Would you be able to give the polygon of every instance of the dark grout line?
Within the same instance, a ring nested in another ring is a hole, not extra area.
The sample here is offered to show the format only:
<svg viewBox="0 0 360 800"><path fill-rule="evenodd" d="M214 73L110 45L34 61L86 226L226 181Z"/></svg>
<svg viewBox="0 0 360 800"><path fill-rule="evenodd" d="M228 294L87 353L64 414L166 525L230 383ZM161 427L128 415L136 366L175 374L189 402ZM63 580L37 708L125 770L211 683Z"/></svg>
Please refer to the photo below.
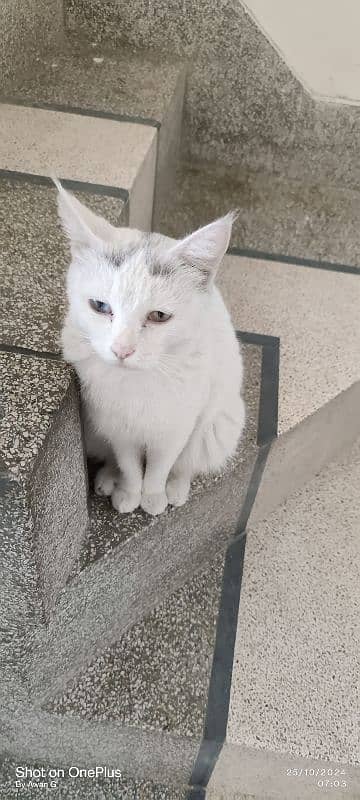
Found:
<svg viewBox="0 0 360 800"><path fill-rule="evenodd" d="M280 355L280 340L278 339L270 344L264 344L262 352L261 377L261 386L257 443L259 446L263 446L272 441L277 436L278 430L278 401L279 379Z"/></svg>
<svg viewBox="0 0 360 800"><path fill-rule="evenodd" d="M260 346L269 345L276 346L279 342L279 338L274 336L268 336L268 335L249 332L237 331L237 336L243 344L250 344Z"/></svg>
<svg viewBox="0 0 360 800"><path fill-rule="evenodd" d="M199 786L192 786L189 790L187 797L188 797L188 800L205 800L206 795L206 791L203 787Z"/></svg>
<svg viewBox="0 0 360 800"><path fill-rule="evenodd" d="M250 258L251 259L272 261L286 264L323 270L339 272L357 275L360 275L360 267L332 262L323 261L314 259L310 259L287 255L271 253L233 246L228 249L227 255L231 255Z"/></svg>
<svg viewBox="0 0 360 800"><path fill-rule="evenodd" d="M126 204L129 200L129 194L128 190L122 187L117 187L91 183L63 178L59 178L63 186L68 189L74 191L82 191L88 193L102 195L122 199ZM31 173L27 173L10 170L0 169L0 178L7 179L15 182L24 183L32 183L44 186L48 186L55 189L54 183L50 177Z"/></svg>
<svg viewBox="0 0 360 800"><path fill-rule="evenodd" d="M267 459L271 448L271 442L268 442L266 445L260 446L255 462L244 501L235 533L234 539L242 539L245 535L246 528L249 517L256 498L266 464Z"/></svg>
<svg viewBox="0 0 360 800"><path fill-rule="evenodd" d="M191 776L187 800L205 800L206 789L225 741L229 710L234 652L236 639L246 541L246 527L261 480L273 439L277 436L279 365L279 339L255 334L237 332L238 338L243 342L262 345L261 382L257 440L259 448L237 526L226 552L222 580L222 589L217 621L216 634L203 737Z"/></svg>
<svg viewBox="0 0 360 800"><path fill-rule="evenodd" d="M26 99L14 97L0 96L0 104L20 106L21 107L65 113L111 120L118 122L124 122L152 127L160 129L162 124L156 119L134 115L120 114L75 106L50 102L40 101L31 101Z"/></svg>
<svg viewBox="0 0 360 800"><path fill-rule="evenodd" d="M39 351L33 349L20 346L3 343L0 343L0 354L3 353L17 354L28 357L32 357L58 361L62 360L62 356L60 352Z"/></svg>

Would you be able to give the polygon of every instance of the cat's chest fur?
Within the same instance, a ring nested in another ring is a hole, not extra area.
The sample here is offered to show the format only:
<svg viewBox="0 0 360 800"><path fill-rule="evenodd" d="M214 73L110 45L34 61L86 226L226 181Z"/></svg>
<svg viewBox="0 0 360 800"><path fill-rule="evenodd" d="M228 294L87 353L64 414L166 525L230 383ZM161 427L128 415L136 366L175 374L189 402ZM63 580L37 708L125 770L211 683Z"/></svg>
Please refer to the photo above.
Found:
<svg viewBox="0 0 360 800"><path fill-rule="evenodd" d="M96 426L110 439L116 434L130 435L140 442L145 443L151 438L168 434L180 427L190 430L209 396L210 382L208 372L204 370L197 371L198 364L190 364L180 370L176 378L150 371L138 371L124 368L108 367L91 360L86 364L78 365L78 373L82 384L83 394L90 418Z"/></svg>

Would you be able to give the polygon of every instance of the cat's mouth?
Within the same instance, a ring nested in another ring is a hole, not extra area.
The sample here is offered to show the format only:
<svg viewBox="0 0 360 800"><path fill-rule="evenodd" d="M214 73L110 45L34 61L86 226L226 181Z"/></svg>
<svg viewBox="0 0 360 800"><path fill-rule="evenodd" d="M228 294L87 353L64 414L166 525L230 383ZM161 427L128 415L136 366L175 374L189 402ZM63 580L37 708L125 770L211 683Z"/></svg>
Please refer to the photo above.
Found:
<svg viewBox="0 0 360 800"><path fill-rule="evenodd" d="M112 361L113 366L119 369L124 370L130 371L139 369L139 365L133 362L130 362L129 359L117 359L117 361L113 362Z"/></svg>

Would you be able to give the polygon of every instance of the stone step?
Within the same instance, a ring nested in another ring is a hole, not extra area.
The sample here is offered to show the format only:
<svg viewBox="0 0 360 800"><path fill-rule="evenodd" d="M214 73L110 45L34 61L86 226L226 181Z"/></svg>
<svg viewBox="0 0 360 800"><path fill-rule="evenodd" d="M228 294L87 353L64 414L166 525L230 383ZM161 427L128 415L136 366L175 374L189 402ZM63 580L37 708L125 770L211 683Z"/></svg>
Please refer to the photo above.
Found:
<svg viewBox="0 0 360 800"><path fill-rule="evenodd" d="M255 251L260 254L282 255L289 261L293 258L350 265L360 271L360 237L358 221L360 214L360 193L357 187L352 189L341 186L331 186L327 180L319 184L315 177L311 180L291 179L285 174L274 174L269 171L249 170L246 166L230 167L220 163L196 160L188 161L183 160L178 167L175 190L158 212L158 228L164 233L175 238L222 215L232 208L239 210L233 228L232 245L244 251Z"/></svg>
<svg viewBox="0 0 360 800"><path fill-rule="evenodd" d="M298 185L299 195L294 197L290 181L284 189L285 181L266 175L236 171L204 162L188 163L180 166L174 201L161 208L159 219L161 232L174 237L182 237L192 221L198 227L235 207L239 208L229 253L218 281L238 326L280 337L279 437L273 445L252 515L264 515L292 490L300 485L359 433L357 409L359 402L359 385L358 352L360 269L357 257L357 219L359 194L344 189L343 209L338 195L333 208L321 205L325 192L318 196L319 207L313 210L311 229L314 237L312 244L303 224L296 224L301 218L296 202L301 198L303 223L307 199L311 203L311 193L305 185ZM347 235L348 239L347 263L337 263ZM333 213L339 215L335 226ZM349 202L352 216L349 222Z"/></svg>
<svg viewBox="0 0 360 800"><path fill-rule="evenodd" d="M360 275L330 266L277 263L233 254L226 256L218 283L236 326L244 326L260 333L280 337L280 353L278 425L278 438L273 442L251 517L253 521L264 517L292 492L306 482L338 453L360 435L360 371L358 355L360 348Z"/></svg>
<svg viewBox="0 0 360 800"><path fill-rule="evenodd" d="M191 64L188 75L185 105L185 129L187 149L191 157L217 160L257 171L283 175L305 181L357 189L359 184L360 108L345 102L330 103L313 99L295 75L271 42L247 11L252 2L224 0L219 14L218 2L211 0L205 6L196 0L180 4L174 1L157 6L137 0L130 5L126 0L108 0L105 6L101 0L67 0L65 12L65 24L68 30L80 32L91 40L109 42L117 46L147 47L164 54L170 51ZM268 10L264 12L270 17L272 26L277 15ZM262 3L265 10L270 4ZM314 19L312 14L309 29Z"/></svg>
<svg viewBox="0 0 360 800"><path fill-rule="evenodd" d="M167 195L174 178L180 139L185 73L181 63L159 58L145 51L135 53L131 48L110 49L69 36L54 48L45 48L32 64L26 75L21 75L0 87L0 99L2 103L53 111L50 117L43 114L34 118L29 112L20 111L13 124L25 118L35 125L38 118L41 127L49 119L49 148L47 166L59 169L63 177L74 179L79 177L76 153L66 155L66 150L77 146L74 138L82 144L88 141L89 151L82 159L81 178L90 182L107 183L107 179L130 192L130 219L133 226L149 228L151 221L151 196L156 148L156 202ZM53 126L59 127L58 137L66 137L60 159L66 159L57 166L55 162L56 137ZM84 120L74 120L72 116L61 118L60 113L85 116ZM41 132L41 139L46 136L46 127ZM144 208L138 213L135 208L139 205ZM27 162L26 171L32 171ZM89 144L94 136L93 147ZM35 128L33 135L37 139Z"/></svg>
<svg viewBox="0 0 360 800"><path fill-rule="evenodd" d="M129 201L129 218L131 226L146 230L151 228L156 157L156 129L152 127L109 119L8 104L1 104L0 130L0 169L43 176L55 174L62 179L72 180L93 185L102 185L121 193L124 199Z"/></svg>
<svg viewBox="0 0 360 800"><path fill-rule="evenodd" d="M55 795L57 800L112 800L176 800L186 800L188 793L186 789L176 789L161 785L157 785L149 781L139 781L122 777L99 777L95 779L91 774L86 776L82 775L77 776L76 768L69 771L65 769L63 777L60 766L55 767L49 764L28 762L24 764L5 758L0 766L0 800L18 800L19 796L26 800L33 800L35 796L40 799ZM49 787L40 786L49 782ZM27 778L24 768L28 767ZM18 778L20 772L24 777ZM58 769L59 775L55 774Z"/></svg>
<svg viewBox="0 0 360 800"><path fill-rule="evenodd" d="M277 371L277 342L271 338L242 334L245 365L245 396L248 412L246 433L236 456L221 476L195 480L189 502L181 509L169 509L157 518L148 516L140 509L131 514L121 515L114 511L109 500L90 496L90 525L80 571L62 593L47 628L39 639L39 647L31 667L34 702L41 705L57 687L59 691L105 648L112 645L125 632L186 581L217 553L224 553L229 539L244 526L243 504L249 493L248 514L252 499L253 472L258 454L263 452L276 429L276 418L269 429L270 405L276 411ZM266 376L264 365L272 370L271 376ZM269 413L265 420L264 407Z"/></svg>
<svg viewBox="0 0 360 800"><path fill-rule="evenodd" d="M359 615L357 586L358 582L360 512L359 498L360 464L360 439L355 444L268 517L266 521L248 530L245 554L225 743L217 762L213 761L209 771L207 798L234 800L243 792L258 800L277 799L307 800L329 792L337 800L360 797L359 740Z"/></svg>
<svg viewBox="0 0 360 800"><path fill-rule="evenodd" d="M1 444L1 576L2 637L1 642L1 694L5 696L7 704L13 702L21 686L11 691L15 674L26 675L35 634L48 618L57 598L73 571L81 549L88 520L87 499L77 391L70 370L60 362L49 358L0 350L0 361L2 396L1 400L2 412L0 424Z"/></svg>
<svg viewBox="0 0 360 800"><path fill-rule="evenodd" d="M93 743L97 732L103 730L106 736L113 732L117 763L123 766L124 774L141 779L148 777L157 782L168 782L176 788L189 783L193 767L201 742L207 707L207 699L216 633L216 625L222 585L224 554L220 552L209 565L163 602L145 619L133 627L119 641L99 655L75 681L69 683L61 696L53 695L41 710L70 726L78 721L93 731ZM132 738L132 749L126 753L122 739L126 742L129 732ZM84 746L80 742L78 760Z"/></svg>
<svg viewBox="0 0 360 800"><path fill-rule="evenodd" d="M31 762L40 760L67 768L70 762L89 768L104 761L123 770L124 777L173 785L175 792L188 785L188 797L205 798L228 800L251 797L255 800L311 800L326 786L317 782L329 780L334 800L357 799L360 788L358 725L357 643L359 623L356 591L360 514L358 491L360 472L360 440L261 523L234 539L226 554L218 554L211 563L96 659L59 695L50 697L42 710L21 716L10 724L22 753Z"/></svg>

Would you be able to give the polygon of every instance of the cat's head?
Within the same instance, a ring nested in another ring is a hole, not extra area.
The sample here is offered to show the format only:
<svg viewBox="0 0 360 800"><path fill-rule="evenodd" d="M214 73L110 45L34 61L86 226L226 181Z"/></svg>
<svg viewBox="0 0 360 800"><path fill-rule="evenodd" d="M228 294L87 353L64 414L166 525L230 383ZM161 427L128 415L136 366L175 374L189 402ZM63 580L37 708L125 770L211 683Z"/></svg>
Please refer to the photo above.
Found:
<svg viewBox="0 0 360 800"><path fill-rule="evenodd" d="M218 267L228 247L234 215L230 213L181 240L173 240L158 234L146 234L127 228L116 228L92 212L56 182L59 191L58 200L60 218L71 243L72 258L67 277L67 289L71 324L78 330L90 353L94 352L107 364L128 369L165 368L166 360L195 338L211 295L213 281Z"/></svg>

